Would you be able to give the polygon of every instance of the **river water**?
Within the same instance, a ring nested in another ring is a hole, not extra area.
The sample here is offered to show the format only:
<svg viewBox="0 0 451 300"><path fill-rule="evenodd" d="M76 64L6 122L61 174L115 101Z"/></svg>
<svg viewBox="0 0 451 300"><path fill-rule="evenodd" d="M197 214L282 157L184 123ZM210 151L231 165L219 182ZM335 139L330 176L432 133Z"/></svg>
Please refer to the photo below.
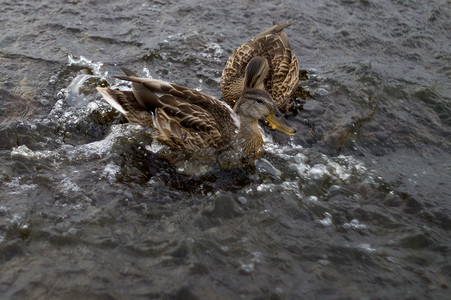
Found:
<svg viewBox="0 0 451 300"><path fill-rule="evenodd" d="M0 298L5 299L240 299L442 299L449 297L451 277L451 96L451 23L449 1L341 0L299 1L137 1L20 1L2 0L0 8L0 227ZM293 138L266 129L266 154L254 170L225 170L198 176L184 175L155 154L158 145L152 144L151 130L130 124L103 101L94 88L101 85L127 86L111 78L122 65L144 76L171 81L220 97L219 79L227 57L238 46L271 25L273 20L293 23L286 30L303 73L296 111L286 116L299 130Z"/></svg>

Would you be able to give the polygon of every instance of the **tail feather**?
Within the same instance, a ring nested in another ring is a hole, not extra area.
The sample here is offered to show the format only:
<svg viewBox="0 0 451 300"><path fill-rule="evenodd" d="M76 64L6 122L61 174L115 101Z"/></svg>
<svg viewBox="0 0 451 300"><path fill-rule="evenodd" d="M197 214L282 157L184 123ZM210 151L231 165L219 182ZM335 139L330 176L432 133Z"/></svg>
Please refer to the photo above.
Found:
<svg viewBox="0 0 451 300"><path fill-rule="evenodd" d="M275 34L280 32L287 27L291 25L291 23L290 22L283 24L279 24L278 22L274 21L273 24L273 26L266 30L262 32L253 39L256 39L265 36L269 34Z"/></svg>
<svg viewBox="0 0 451 300"><path fill-rule="evenodd" d="M112 76L112 78L114 78L126 81L139 82L128 76L115 75L117 76Z"/></svg>
<svg viewBox="0 0 451 300"><path fill-rule="evenodd" d="M125 76L121 75L113 76L111 77L119 79L126 81L131 81L138 82L140 81L132 80L134 79L130 77L134 77L138 78L139 76L134 72L126 68L119 68L127 75Z"/></svg>
<svg viewBox="0 0 451 300"><path fill-rule="evenodd" d="M118 97L110 92L111 91L109 88L97 87L97 89L99 92L108 103L114 108L120 112L125 115L128 113L121 103L118 101Z"/></svg>
<svg viewBox="0 0 451 300"><path fill-rule="evenodd" d="M132 91L122 91L106 88L97 87L98 91L109 104L125 116L129 122L139 124L145 126L153 127L153 117L152 112L147 110L141 106L135 97Z"/></svg>

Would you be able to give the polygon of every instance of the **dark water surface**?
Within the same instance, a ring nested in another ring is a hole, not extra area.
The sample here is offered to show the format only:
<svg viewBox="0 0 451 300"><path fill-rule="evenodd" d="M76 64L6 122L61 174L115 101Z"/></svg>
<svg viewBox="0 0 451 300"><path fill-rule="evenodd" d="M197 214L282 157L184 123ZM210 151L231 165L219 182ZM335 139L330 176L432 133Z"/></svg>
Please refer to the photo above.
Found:
<svg viewBox="0 0 451 300"><path fill-rule="evenodd" d="M210 1L5 1L0 2L0 299L136 299L446 299L451 291L451 79L451 22L449 1ZM267 152L256 170L229 170L197 177L183 175L154 154L158 146L152 143L151 130L129 124L95 92L95 86L124 84L112 79L122 65L144 75L171 81L220 97L219 78L227 57L238 46L271 25L273 20L293 22L286 31L306 75L300 84L312 97L297 97L298 111L287 116L299 129L294 138L268 131Z"/></svg>

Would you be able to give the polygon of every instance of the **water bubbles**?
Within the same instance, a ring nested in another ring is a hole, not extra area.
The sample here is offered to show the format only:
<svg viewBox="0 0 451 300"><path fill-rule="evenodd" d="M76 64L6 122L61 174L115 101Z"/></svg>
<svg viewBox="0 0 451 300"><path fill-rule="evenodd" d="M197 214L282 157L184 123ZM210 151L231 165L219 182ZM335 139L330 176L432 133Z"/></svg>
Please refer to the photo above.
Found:
<svg viewBox="0 0 451 300"><path fill-rule="evenodd" d="M217 43L211 43L207 45L207 51L211 52L212 49L213 51L213 55L216 56L221 56L223 53L224 52L221 46Z"/></svg>
<svg viewBox="0 0 451 300"><path fill-rule="evenodd" d="M260 262L260 257L262 256L261 252L257 251L255 251L251 253L252 255L251 262L256 263Z"/></svg>
<svg viewBox="0 0 451 300"><path fill-rule="evenodd" d="M317 92L320 96L324 96L329 94L329 92L324 88L319 88L318 87Z"/></svg>
<svg viewBox="0 0 451 300"><path fill-rule="evenodd" d="M87 109L91 112L98 110L99 110L99 105L95 102L91 102L87 105Z"/></svg>
<svg viewBox="0 0 451 300"><path fill-rule="evenodd" d="M393 263L397 263L396 259L394 257L388 256L387 255L386 259L388 262Z"/></svg>
<svg viewBox="0 0 451 300"><path fill-rule="evenodd" d="M223 50L219 44L215 43L211 43L207 45L205 51L200 54L202 57L203 58L208 59L212 59L216 62L221 62L220 58L222 57L223 51Z"/></svg>
<svg viewBox="0 0 451 300"><path fill-rule="evenodd" d="M297 173L298 175L303 176L308 171L310 167L308 165L301 163L292 163L289 165L289 169Z"/></svg>
<svg viewBox="0 0 451 300"><path fill-rule="evenodd" d="M1 207L0 205L0 216L5 214L11 210L7 207L2 205Z"/></svg>
<svg viewBox="0 0 451 300"><path fill-rule="evenodd" d="M97 76L84 74L80 74L75 77L66 89L61 90L66 102L71 106L76 107L81 107L87 105L91 100L87 95L92 92L90 90L85 92L88 92L83 94L83 90L88 83L89 79L97 78Z"/></svg>
<svg viewBox="0 0 451 300"><path fill-rule="evenodd" d="M328 193L330 195L332 195L340 191L341 189L341 187L337 185L333 185L329 188Z"/></svg>
<svg viewBox="0 0 451 300"><path fill-rule="evenodd" d="M240 267L239 272L244 275L248 275L254 272L255 270L255 265L260 262L260 257L262 256L261 252L257 251L255 251L251 253L252 257L251 256L250 262L246 263L242 262L240 262Z"/></svg>
<svg viewBox="0 0 451 300"><path fill-rule="evenodd" d="M68 54L68 57L69 65L74 65L88 67L93 71L94 75L106 77L107 73L102 74L101 75L100 70L104 63L100 62L94 62L82 56L80 56L77 60L72 54Z"/></svg>
<svg viewBox="0 0 451 300"><path fill-rule="evenodd" d="M250 264L242 263L240 265L240 273L247 275L251 274L254 270L254 263L248 263Z"/></svg>
<svg viewBox="0 0 451 300"><path fill-rule="evenodd" d="M379 186L379 185L374 179L372 176L368 176L364 181L364 183L369 185L375 188L378 188Z"/></svg>
<svg viewBox="0 0 451 300"><path fill-rule="evenodd" d="M12 190L9 193L12 195L16 195L21 194L25 191L28 191L37 189L39 187L35 184L28 184L21 182L21 178L19 177L15 177L9 182L5 183L5 186Z"/></svg>
<svg viewBox="0 0 451 300"><path fill-rule="evenodd" d="M368 227L364 224L362 224L356 219L352 219L351 222L343 224L343 228L348 229L360 230L361 229L365 229Z"/></svg>
<svg viewBox="0 0 451 300"><path fill-rule="evenodd" d="M282 188L286 191L297 191L299 190L299 186L298 182L292 181L286 181L282 183Z"/></svg>
<svg viewBox="0 0 451 300"><path fill-rule="evenodd" d="M153 78L151 74L149 69L146 67L143 68L144 77L152 79Z"/></svg>
<svg viewBox="0 0 451 300"><path fill-rule="evenodd" d="M262 158L262 159L256 161L256 169L263 175L269 176L274 179L279 180L282 173L277 169L266 159Z"/></svg>
<svg viewBox="0 0 451 300"><path fill-rule="evenodd" d="M318 201L318 197L313 195L309 195L311 196L306 197L304 201L307 202L316 202Z"/></svg>
<svg viewBox="0 0 451 300"><path fill-rule="evenodd" d="M157 141L153 141L152 144L148 145L145 145L145 149L150 152L154 153L158 153L161 149L165 148L165 146L161 144Z"/></svg>
<svg viewBox="0 0 451 300"><path fill-rule="evenodd" d="M333 225L332 218L331 214L326 212L324 214L324 218L318 221L320 224L326 227Z"/></svg>
<svg viewBox="0 0 451 300"><path fill-rule="evenodd" d="M83 205L80 203L73 205L73 209L76 210L82 210L83 209Z"/></svg>
<svg viewBox="0 0 451 300"><path fill-rule="evenodd" d="M29 158L33 158L38 156L36 153L31 150L25 145L21 145L17 147L13 147L13 148L10 154L12 158L13 157L17 157L19 156Z"/></svg>
<svg viewBox="0 0 451 300"><path fill-rule="evenodd" d="M327 178L325 177L330 177L330 173L328 171L326 166L322 164L317 164L319 165L314 165L311 169L307 171L307 175L310 180L319 181L323 181Z"/></svg>
<svg viewBox="0 0 451 300"><path fill-rule="evenodd" d="M367 252L373 252L377 250L370 245L371 244L364 243L362 244L358 244L356 247L359 249L363 250Z"/></svg>
<svg viewBox="0 0 451 300"><path fill-rule="evenodd" d="M332 263L328 260L326 259L322 259L318 260L318 263L323 266L328 266Z"/></svg>
<svg viewBox="0 0 451 300"><path fill-rule="evenodd" d="M261 184L257 186L257 191L260 192L273 192L275 188L276 190L276 185L272 184Z"/></svg>
<svg viewBox="0 0 451 300"><path fill-rule="evenodd" d="M69 84L58 92L57 97L59 99L64 99L70 106L77 107L83 107L93 100L96 94L95 87L101 85L101 83L106 81L106 77L108 76L108 72L106 71L102 73L101 69L104 63L100 62L94 62L82 56L78 58L74 57L72 54L68 54L68 65L80 67L78 74L71 76L66 76L66 80L71 80ZM51 76L50 82L55 83L59 78L59 74Z"/></svg>
<svg viewBox="0 0 451 300"><path fill-rule="evenodd" d="M54 84L57 80L58 79L57 75L52 75L49 80L50 85L51 84Z"/></svg>
<svg viewBox="0 0 451 300"><path fill-rule="evenodd" d="M17 213L16 213L11 216L13 217L7 220L10 224L14 225L18 225L22 222L23 216Z"/></svg>
<svg viewBox="0 0 451 300"><path fill-rule="evenodd" d="M124 141L124 138L129 139L129 135L134 136L132 135L144 129L140 126L131 124L126 124L129 126L125 126L115 125L111 126L111 132L107 136L100 140L75 146L64 144L59 150L64 156L67 160L72 161L78 161L85 160L98 159L106 156L111 153L113 147L119 140Z"/></svg>
<svg viewBox="0 0 451 300"><path fill-rule="evenodd" d="M119 171L120 171L120 167L113 163L109 163L105 168L102 175L107 179L109 183L112 183L116 181L116 176Z"/></svg>
<svg viewBox="0 0 451 300"><path fill-rule="evenodd" d="M61 181L58 186L60 191L64 192L62 193L66 195L67 195L72 192L80 192L81 190L81 188L74 182L73 182L71 178L67 177L62 180Z"/></svg>
<svg viewBox="0 0 451 300"><path fill-rule="evenodd" d="M243 205L245 205L247 203L247 199L245 197L241 196L239 198L238 196L238 201Z"/></svg>
<svg viewBox="0 0 451 300"><path fill-rule="evenodd" d="M78 230L76 228L72 227L73 228L70 228L67 232L69 235L74 236L77 234Z"/></svg>

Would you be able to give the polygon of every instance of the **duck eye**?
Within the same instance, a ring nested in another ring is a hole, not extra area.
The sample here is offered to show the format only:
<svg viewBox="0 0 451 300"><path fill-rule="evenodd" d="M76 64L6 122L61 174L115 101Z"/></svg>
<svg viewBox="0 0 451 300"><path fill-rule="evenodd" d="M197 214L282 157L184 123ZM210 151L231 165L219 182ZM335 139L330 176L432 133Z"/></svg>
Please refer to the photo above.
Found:
<svg viewBox="0 0 451 300"><path fill-rule="evenodd" d="M259 103L263 103L263 100L259 98L255 100L257 101L255 102Z"/></svg>

